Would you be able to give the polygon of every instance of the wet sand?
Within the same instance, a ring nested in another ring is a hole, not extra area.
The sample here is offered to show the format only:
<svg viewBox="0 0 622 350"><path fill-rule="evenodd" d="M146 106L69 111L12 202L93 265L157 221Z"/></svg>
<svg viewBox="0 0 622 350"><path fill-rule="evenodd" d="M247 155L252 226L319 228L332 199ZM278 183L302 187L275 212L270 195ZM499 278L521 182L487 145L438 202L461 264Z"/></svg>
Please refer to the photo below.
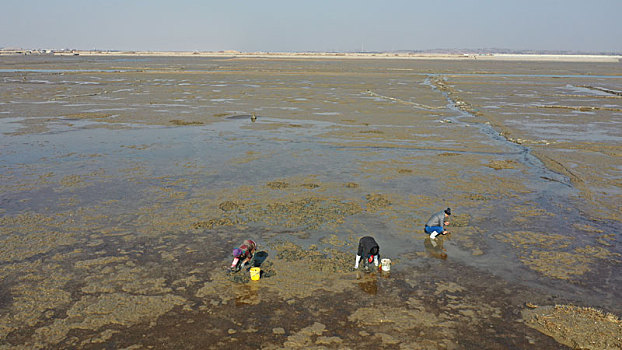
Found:
<svg viewBox="0 0 622 350"><path fill-rule="evenodd" d="M366 60L199 57L6 57L0 57L0 277L0 348L156 348L326 348L535 349L569 348L616 349L622 345L620 247L622 77L619 63L409 60ZM265 258L262 280L250 282L247 271L227 275L231 249L248 237L257 241ZM352 267L359 237L373 234L392 264L390 273L354 271ZM432 244L421 228L431 213L452 206L451 234Z"/></svg>

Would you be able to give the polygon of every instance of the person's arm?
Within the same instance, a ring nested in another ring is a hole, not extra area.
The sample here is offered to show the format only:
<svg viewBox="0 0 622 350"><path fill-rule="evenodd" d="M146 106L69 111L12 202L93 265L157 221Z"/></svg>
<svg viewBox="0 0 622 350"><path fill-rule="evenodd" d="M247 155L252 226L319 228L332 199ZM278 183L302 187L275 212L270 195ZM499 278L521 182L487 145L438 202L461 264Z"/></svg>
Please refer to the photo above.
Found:
<svg viewBox="0 0 622 350"><path fill-rule="evenodd" d="M447 234L448 232L446 227L444 226L448 226L450 224L449 219L449 217L444 215L442 221L443 219L443 234Z"/></svg>
<svg viewBox="0 0 622 350"><path fill-rule="evenodd" d="M242 262L240 265L240 269L244 267L247 263L248 264L251 259L252 255L250 248L249 248L242 257L239 258L243 261Z"/></svg>
<svg viewBox="0 0 622 350"><path fill-rule="evenodd" d="M357 251L356 260L354 268L357 269L358 269L359 265L363 252L364 247L363 246L363 241L361 240L359 240L358 250Z"/></svg>
<svg viewBox="0 0 622 350"><path fill-rule="evenodd" d="M234 258L234 259L231 265L231 269L235 269L239 260L238 258Z"/></svg>

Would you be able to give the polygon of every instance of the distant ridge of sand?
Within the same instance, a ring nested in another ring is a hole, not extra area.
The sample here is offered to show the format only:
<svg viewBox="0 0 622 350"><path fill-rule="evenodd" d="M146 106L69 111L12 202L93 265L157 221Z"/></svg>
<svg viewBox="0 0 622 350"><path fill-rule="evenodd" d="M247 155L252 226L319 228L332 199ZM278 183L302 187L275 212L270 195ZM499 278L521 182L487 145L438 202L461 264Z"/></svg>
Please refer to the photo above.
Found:
<svg viewBox="0 0 622 350"><path fill-rule="evenodd" d="M486 54L430 53L346 53L324 52L241 52L232 50L222 51L116 51L88 50L55 51L49 50L41 51L35 50L5 49L0 51L0 55L43 55L66 56L137 56L178 57L200 57L275 58L283 59L296 58L372 59L416 59L439 60L479 60L512 61L539 61L562 62L609 62L613 63L622 62L622 55L559 54L504 54L494 53Z"/></svg>

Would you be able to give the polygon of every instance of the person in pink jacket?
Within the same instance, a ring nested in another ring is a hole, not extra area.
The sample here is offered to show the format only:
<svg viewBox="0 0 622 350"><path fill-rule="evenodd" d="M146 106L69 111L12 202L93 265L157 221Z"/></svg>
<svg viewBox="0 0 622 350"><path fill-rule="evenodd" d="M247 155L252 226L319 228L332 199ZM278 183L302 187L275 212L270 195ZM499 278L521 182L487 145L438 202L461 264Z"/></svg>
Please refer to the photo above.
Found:
<svg viewBox="0 0 622 350"><path fill-rule="evenodd" d="M245 240L242 245L237 248L233 249L232 254L234 258L231 265L230 270L236 272L238 271L246 265L249 264L256 250L257 246L255 242L251 240Z"/></svg>

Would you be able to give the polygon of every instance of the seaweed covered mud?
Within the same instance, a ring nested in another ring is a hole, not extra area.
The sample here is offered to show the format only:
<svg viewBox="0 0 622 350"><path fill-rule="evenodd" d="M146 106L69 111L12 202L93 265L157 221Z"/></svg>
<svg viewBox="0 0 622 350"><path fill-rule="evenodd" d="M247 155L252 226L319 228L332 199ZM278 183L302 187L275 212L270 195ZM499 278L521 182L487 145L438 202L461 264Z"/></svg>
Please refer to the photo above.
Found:
<svg viewBox="0 0 622 350"><path fill-rule="evenodd" d="M0 68L0 349L99 348L142 349L268 348L505 349L619 349L622 345L621 214L620 210L622 86L619 63L311 59L116 57L1 57ZM373 235L391 264L390 271L360 271L353 268L359 237ZM232 249L248 238L259 243L261 280L251 281L248 270L227 274ZM431 241L422 229L428 216L451 206L450 235Z"/></svg>

